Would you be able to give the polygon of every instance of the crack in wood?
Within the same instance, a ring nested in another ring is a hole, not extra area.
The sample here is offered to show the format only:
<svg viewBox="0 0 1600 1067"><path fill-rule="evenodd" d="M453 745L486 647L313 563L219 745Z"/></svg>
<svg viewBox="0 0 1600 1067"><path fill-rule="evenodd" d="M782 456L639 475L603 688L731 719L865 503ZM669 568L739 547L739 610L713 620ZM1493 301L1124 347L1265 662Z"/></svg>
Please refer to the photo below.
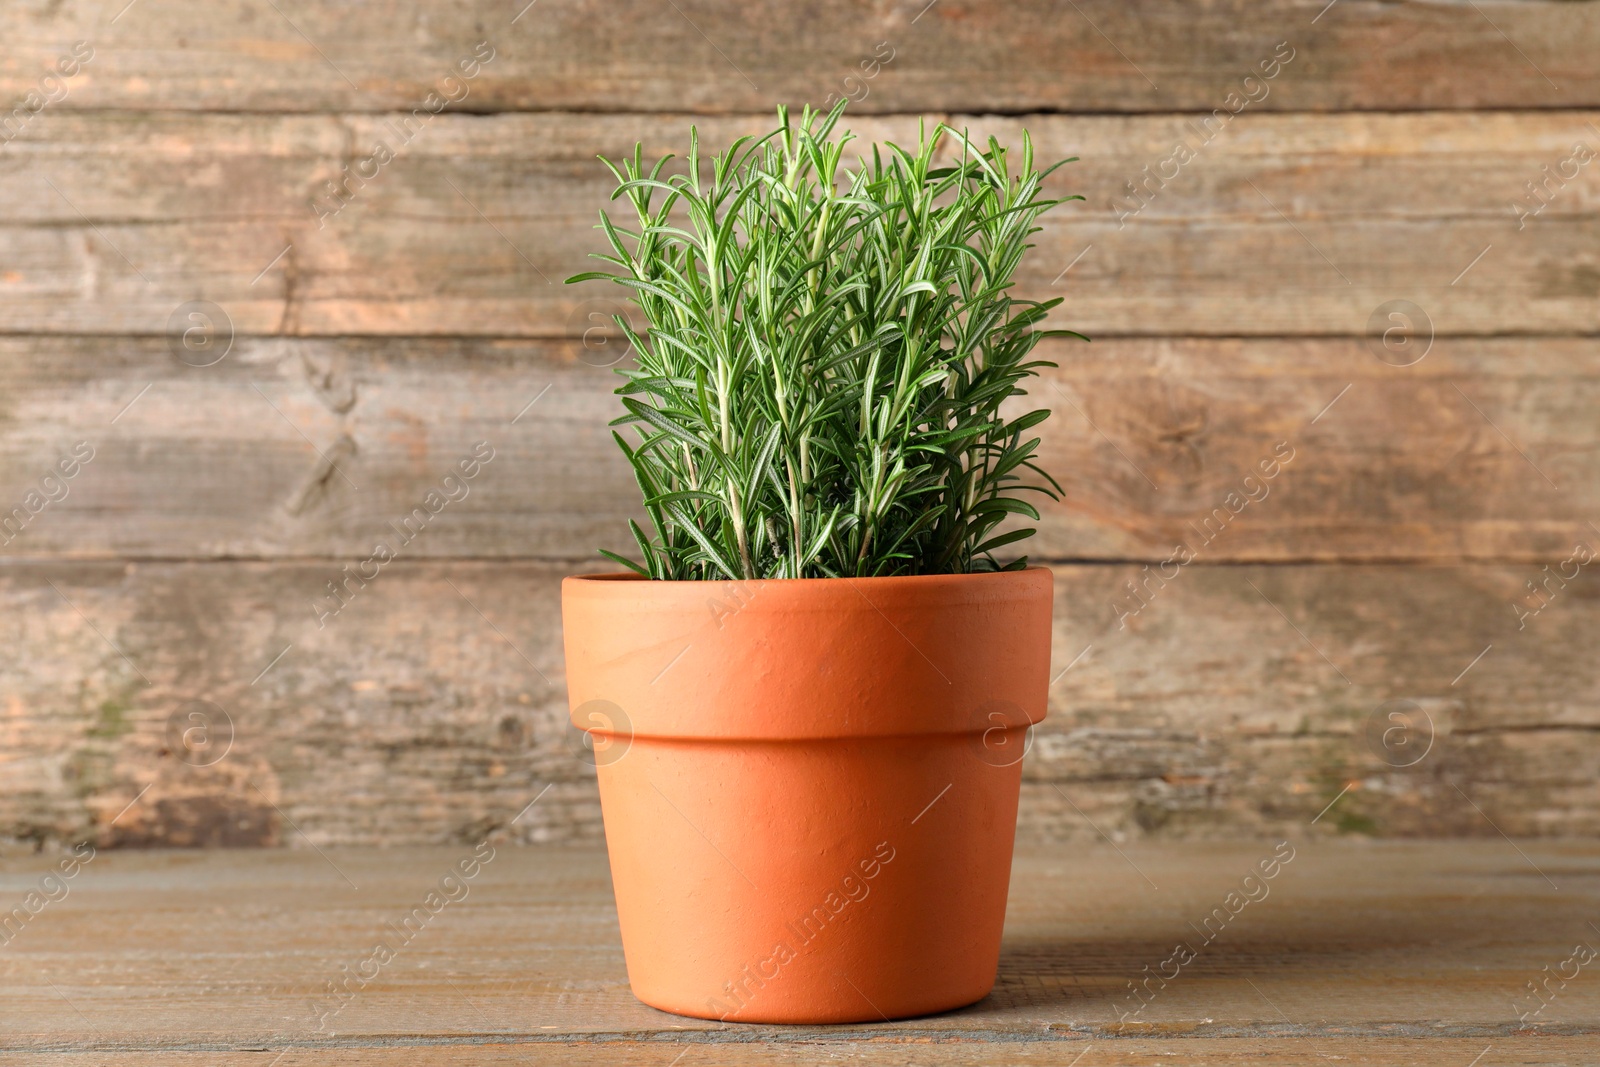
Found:
<svg viewBox="0 0 1600 1067"><path fill-rule="evenodd" d="M340 476L340 464L353 458L358 450L354 439L347 433L341 433L338 439L320 455L311 474L286 507L290 515L298 517L322 502L330 495L334 478Z"/></svg>
<svg viewBox="0 0 1600 1067"><path fill-rule="evenodd" d="M288 250L282 262L282 273L284 281L283 307L275 333L279 336L288 336L298 333L300 325L300 271L299 254L291 240L288 244Z"/></svg>
<svg viewBox="0 0 1600 1067"><path fill-rule="evenodd" d="M358 398L355 380L348 374L344 353L336 352L329 355L325 366L319 364L309 349L301 349L301 360L307 381L322 402L333 412L340 415L347 414L354 406Z"/></svg>

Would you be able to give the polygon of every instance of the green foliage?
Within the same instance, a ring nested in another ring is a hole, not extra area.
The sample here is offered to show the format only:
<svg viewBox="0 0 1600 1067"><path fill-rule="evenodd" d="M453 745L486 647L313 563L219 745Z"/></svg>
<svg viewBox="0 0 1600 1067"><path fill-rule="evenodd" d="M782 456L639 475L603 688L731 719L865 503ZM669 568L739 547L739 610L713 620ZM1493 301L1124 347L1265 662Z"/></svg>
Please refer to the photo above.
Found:
<svg viewBox="0 0 1600 1067"><path fill-rule="evenodd" d="M991 137L985 150L946 125L921 133L918 151L877 144L853 169L841 164L850 134L834 135L843 104L826 115L805 109L796 125L780 107L778 128L763 138L741 138L703 167L694 130L684 171L665 175L670 156L647 169L638 145L631 160L605 161L637 215L630 230L600 213L615 272L582 273L568 281L608 278L629 289L648 327L643 337L618 317L638 357L619 390L634 440L613 431L636 475L655 534L631 524L643 565L603 553L651 578L675 580L897 575L999 569L992 552L1032 535L1033 528L994 533L1009 515L1039 519L1023 492L1059 497L1060 487L1032 462L1039 440L1027 434L1050 414L1042 409L1005 420L999 406L1045 363L1028 357L1047 332L1036 328L1060 299L1036 303L1007 295L1039 215L1061 200L1045 199L1032 145L1024 132L1019 160ZM952 161L936 166L935 155L948 142Z"/></svg>

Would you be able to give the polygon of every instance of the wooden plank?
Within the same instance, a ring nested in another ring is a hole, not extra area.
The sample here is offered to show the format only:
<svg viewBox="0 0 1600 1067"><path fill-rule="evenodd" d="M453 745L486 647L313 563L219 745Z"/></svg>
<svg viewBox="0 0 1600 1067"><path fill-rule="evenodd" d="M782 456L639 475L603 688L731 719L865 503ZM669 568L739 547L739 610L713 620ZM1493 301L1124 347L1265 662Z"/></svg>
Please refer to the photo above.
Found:
<svg viewBox="0 0 1600 1067"><path fill-rule="evenodd" d="M571 566L504 561L414 562L401 557L365 585L349 584L341 610L314 607L345 561L278 563L13 563L0 571L0 644L12 651L0 723L0 823L9 841L152 845L237 844L409 844L475 840L495 830L529 841L598 841L601 827L591 768L578 757L566 719L557 584ZM1285 833L1312 822L1324 833L1590 835L1600 832L1600 678L1587 651L1600 629L1600 603L1586 573L1519 630L1513 605L1537 570L1528 566L1193 566L1184 569L1133 615L1127 583L1144 577L1136 566L1058 566L1053 709L1029 753L1019 832L1028 839ZM225 759L199 766L179 743L194 711L234 730ZM1391 701L1409 701L1410 729L1383 745Z"/></svg>
<svg viewBox="0 0 1600 1067"><path fill-rule="evenodd" d="M560 286L602 243L592 226L610 191L595 153L622 154L640 139L652 155L683 149L689 116L506 115L437 117L329 219L310 207L343 166L359 164L379 143L400 145L387 117L62 113L40 122L6 149L30 165L0 173L0 282L11 332L164 334L181 304L199 298L219 304L240 334L524 336L579 336L607 288ZM1014 141L1027 124L1047 156L1081 155L1058 179L1061 190L1090 197L1053 215L1018 283L1025 296L1067 295L1062 321L1092 335L1363 336L1395 299L1418 303L1439 335L1592 333L1600 329L1595 168L1568 163L1578 142L1600 147L1600 111L1548 113L1279 115L1245 112L1204 144L1191 115L955 119ZM1515 205L1528 183L1564 166L1577 171L1539 215L1520 221ZM1133 215L1126 184L1167 166L1180 140L1198 152ZM769 119L750 117L702 120L707 145L766 128ZM864 138L907 138L914 120L862 118L853 124Z"/></svg>
<svg viewBox="0 0 1600 1067"><path fill-rule="evenodd" d="M356 563L426 503L429 490L449 491L452 498L405 549L411 558L474 556L598 559L597 547L628 539L626 520L638 513L638 491L606 425L614 417L613 374L582 359L610 359L603 348L568 342L241 339L223 361L203 369L179 362L164 339L0 339L0 362L11 447L0 462L10 512L78 441L88 442L95 456L57 502L47 504L20 529L0 527L6 554L159 557L347 556ZM462 479L459 466L484 441L493 455L472 479Z"/></svg>
<svg viewBox="0 0 1600 1067"><path fill-rule="evenodd" d="M1422 361L1402 368L1379 361L1367 339L1112 339L1045 350L1061 366L1036 394L1055 414L1042 428L1042 462L1062 483L1067 497L1047 508L1035 552L1044 558L1133 558L1166 561L1180 545L1209 560L1444 560L1472 558L1547 562L1568 557L1576 542L1600 536L1586 521L1600 511L1587 465L1595 445L1590 426L1597 398L1587 383L1600 351L1590 339L1440 338ZM1242 490L1240 519L1219 530L1216 509ZM1272 480L1262 476L1280 457L1293 455Z"/></svg>
<svg viewBox="0 0 1600 1067"><path fill-rule="evenodd" d="M319 1031L317 999L431 888L439 872L475 850L472 844L422 849L101 853L75 875L68 895L30 919L0 957L0 1044L16 1063L48 1053L72 1062L311 1062L434 1063L463 1052L495 1062L798 1063L833 1054L875 1063L1065 1063L1087 1052L1105 1062L1324 1062L1332 1054L1360 1063L1466 1064L1488 1046L1522 1063L1572 1063L1596 1046L1600 998L1592 984L1571 980L1525 1028L1515 1014L1527 980L1567 958L1574 942L1588 942L1597 893L1586 873L1600 855L1592 843L1509 845L1505 842L1381 844L1296 837L1265 895L1246 906L1206 943L1196 927L1275 846L1273 841L1019 849L999 973L992 996L967 1010L886 1024L820 1028L726 1025L671 1016L640 1006L628 992L603 851L498 846L473 880ZM1182 940L1197 954L1134 1015L1129 987ZM8 902L34 888L55 857L32 857L10 865L0 884Z"/></svg>
<svg viewBox="0 0 1600 1067"><path fill-rule="evenodd" d="M1357 1067L1386 1067L1399 1061L1411 1067L1460 1067L1485 1049L1482 1038L1425 1039L1320 1035L1316 1037L1131 1039L1093 1046L1127 1064L1162 1064L1166 1057L1183 1056L1182 1063L1208 1067L1269 1062L1290 1067L1322 1067L1334 1056ZM871 1067L900 1067L914 1054L914 1063L986 1067L999 1064L1055 1066L1092 1047L1085 1041L1062 1045L1047 1042L993 1044L930 1043L922 1039L888 1043L881 1037L792 1040L777 1034L771 1041L722 1042L712 1048L692 1047L718 1065L809 1065L828 1055ZM675 1042L617 1040L539 1043L536 1048L489 1039L468 1039L474 1064L525 1064L534 1053L542 1064L617 1064L632 1067L672 1067L672 1056L683 1049ZM101 1067L168 1067L260 1067L260 1053L223 1051L189 1052L164 1050L160 1052L53 1051L49 1054L62 1064ZM1566 1067L1592 1056L1596 1040L1591 1036L1545 1035L1500 1037L1490 1047L1525 1067ZM461 1062L461 1046L431 1044L361 1049L359 1063L375 1067L437 1067ZM295 1049L283 1062L298 1067L351 1063L350 1049ZM36 1063L36 1053L0 1054L0 1065Z"/></svg>
<svg viewBox="0 0 1600 1067"><path fill-rule="evenodd" d="M588 342L241 338L221 363L200 369L176 360L164 338L0 338L0 521L82 440L96 451L90 464L21 528L0 526L0 552L10 555L107 558L365 557L390 524L410 514L479 441L489 441L495 458L407 551L411 557L529 557L592 561L598 547L627 548L626 520L643 517L630 471L610 437L616 377L602 365L624 354L597 329ZM1056 411L1042 427L1042 462L1065 487L1027 550L1036 558L1165 561L1184 543L1206 562L1332 559L1561 561L1580 539L1600 546L1600 486L1589 471L1600 439L1592 414L1600 400L1600 349L1589 339L1444 339L1415 367L1389 367L1358 339L1134 339L1047 343L1040 354L1062 365L1035 389L1035 401ZM1266 494L1220 528L1213 511L1247 491ZM1286 442L1294 457L1273 480L1261 479L1260 465Z"/></svg>
<svg viewBox="0 0 1600 1067"><path fill-rule="evenodd" d="M15 57L0 76L0 98L22 97L75 38L93 41L95 56L58 107L299 111L413 108L480 39L493 42L496 56L473 83L463 106L490 111L518 110L767 112L779 101L822 101L831 93L850 94L865 111L1208 110L1287 40L1299 54L1261 105L1272 109L1303 110L1584 106L1600 91L1591 57L1600 41L1593 18L1571 3L1486 1L1470 17L1435 5L1348 0L1325 12L1325 0L1189 4L1174 0L1084 4L1078 11L1038 0L995 7L970 0L903 0L866 9L838 0L810 4L802 14L770 0L731 7L697 0L668 5L567 0L528 10L508 0L450 0L418 8L393 2L357 5L282 4L282 12L235 0L195 8L178 0L143 0L135 11L105 12L92 4L73 0L53 5L7 5L0 28ZM859 64L876 56L891 58L864 78Z"/></svg>

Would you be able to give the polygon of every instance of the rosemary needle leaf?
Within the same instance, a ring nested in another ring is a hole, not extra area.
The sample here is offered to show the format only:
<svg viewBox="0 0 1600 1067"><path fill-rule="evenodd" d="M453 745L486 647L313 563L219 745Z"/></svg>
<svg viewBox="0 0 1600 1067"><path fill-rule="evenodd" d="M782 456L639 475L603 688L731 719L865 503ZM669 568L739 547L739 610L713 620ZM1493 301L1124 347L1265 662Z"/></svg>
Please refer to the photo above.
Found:
<svg viewBox="0 0 1600 1067"><path fill-rule="evenodd" d="M1062 495L1058 483L1034 463L1039 440L1022 436L1049 416L1042 408L1011 417L1000 408L1049 362L1029 358L1043 337L1082 335L1042 325L1061 298L1033 302L1009 295L1042 214L1073 197L1048 198L1042 181L1066 160L1038 169L1027 132L1018 151L939 124L913 146L875 145L847 165L842 103L828 112L779 110L777 129L703 160L696 129L680 168L668 169L669 156L646 168L642 147L619 161L603 160L617 182L612 200L633 209L616 223L602 210L600 225L609 253L594 256L615 269L577 274L569 282L608 280L624 288L646 326L642 333L616 315L637 360L618 390L634 440L616 436L642 491L654 536L629 522L641 563L610 552L602 554L649 578L672 580L875 576L1017 569L1027 557L1001 563L991 553L1030 537L1033 529L994 530L1012 516L1039 517L1018 494Z"/></svg>

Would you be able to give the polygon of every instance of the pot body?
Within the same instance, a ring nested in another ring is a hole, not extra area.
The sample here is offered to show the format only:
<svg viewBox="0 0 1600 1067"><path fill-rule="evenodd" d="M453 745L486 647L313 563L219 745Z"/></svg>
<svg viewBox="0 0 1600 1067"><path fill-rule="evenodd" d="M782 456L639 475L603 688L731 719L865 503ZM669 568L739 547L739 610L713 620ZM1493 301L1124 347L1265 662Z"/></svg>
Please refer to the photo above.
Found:
<svg viewBox="0 0 1600 1067"><path fill-rule="evenodd" d="M657 583L614 574L568 578L563 584L563 624L572 722L592 740L623 947L633 992L648 1005L683 1015L750 1022L833 1023L899 1018L955 1008L983 998L994 984L1004 917L1026 731L1044 717L1050 655L1051 573L1037 568L1014 572L889 578Z"/></svg>

